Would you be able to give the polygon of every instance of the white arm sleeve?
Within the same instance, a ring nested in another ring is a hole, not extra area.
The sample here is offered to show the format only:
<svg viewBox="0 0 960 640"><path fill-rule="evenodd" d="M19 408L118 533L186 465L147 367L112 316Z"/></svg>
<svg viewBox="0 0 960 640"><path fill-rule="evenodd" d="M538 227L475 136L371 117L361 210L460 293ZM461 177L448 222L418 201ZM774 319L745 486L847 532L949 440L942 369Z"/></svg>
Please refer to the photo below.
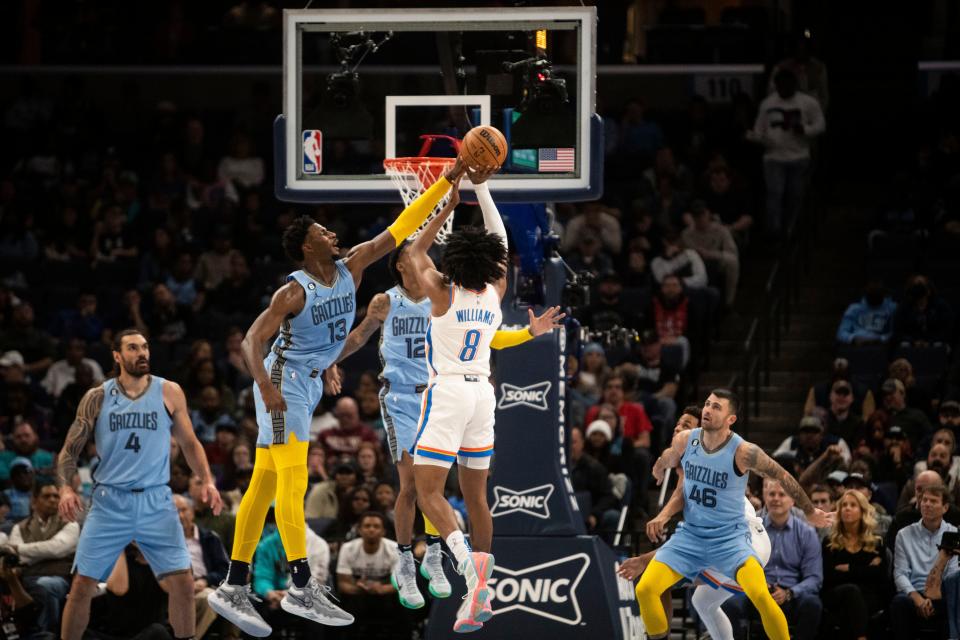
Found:
<svg viewBox="0 0 960 640"><path fill-rule="evenodd" d="M474 186L474 191L482 211L486 230L500 237L505 247L507 247L507 241L506 230L501 217L489 191L488 185L485 182Z"/></svg>

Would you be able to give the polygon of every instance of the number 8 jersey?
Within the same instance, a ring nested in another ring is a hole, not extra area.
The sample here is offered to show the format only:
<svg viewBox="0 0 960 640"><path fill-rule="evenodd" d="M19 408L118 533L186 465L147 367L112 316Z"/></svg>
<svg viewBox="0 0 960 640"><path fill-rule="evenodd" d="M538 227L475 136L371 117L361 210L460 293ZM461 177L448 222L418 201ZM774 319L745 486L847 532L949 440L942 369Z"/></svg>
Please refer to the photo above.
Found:
<svg viewBox="0 0 960 640"><path fill-rule="evenodd" d="M451 302L448 311L441 317L431 317L426 336L426 354L428 371L431 379L439 375L473 375L485 378L490 376L490 343L502 321L502 315L499 296L492 285L488 285L481 291L475 291L451 284L450 289Z"/></svg>

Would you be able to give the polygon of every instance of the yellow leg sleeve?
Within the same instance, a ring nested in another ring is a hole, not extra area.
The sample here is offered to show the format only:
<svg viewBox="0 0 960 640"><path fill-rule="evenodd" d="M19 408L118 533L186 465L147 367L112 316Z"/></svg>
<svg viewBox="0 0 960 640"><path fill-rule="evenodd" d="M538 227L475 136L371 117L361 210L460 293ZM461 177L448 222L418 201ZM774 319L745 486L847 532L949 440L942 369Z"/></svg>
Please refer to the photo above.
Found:
<svg viewBox="0 0 960 640"><path fill-rule="evenodd" d="M408 206L388 228L388 230L394 238L397 245L419 228L441 199L450 189L452 185L445 177L440 176L435 183Z"/></svg>
<svg viewBox="0 0 960 640"><path fill-rule="evenodd" d="M294 435L287 444L271 446L270 451L277 470L277 486L275 512L277 524L288 561L306 558L306 527L304 511L304 500L308 483L308 474L306 465L309 442L297 442Z"/></svg>
<svg viewBox="0 0 960 640"><path fill-rule="evenodd" d="M276 495L277 483L277 476L272 457L269 450L265 448L257 448L255 462L250 484L241 501L237 514L234 540L231 559L250 563L261 536L267 512Z"/></svg>
<svg viewBox="0 0 960 640"><path fill-rule="evenodd" d="M751 557L737 572L736 580L760 614L765 633L772 640L789 640L788 625L785 616L780 608L769 593L763 569L755 558Z"/></svg>
<svg viewBox="0 0 960 640"><path fill-rule="evenodd" d="M433 523L429 520L425 513L423 514L424 526L425 532L427 535L440 536L440 534Z"/></svg>
<svg viewBox="0 0 960 640"><path fill-rule="evenodd" d="M635 590L642 618L648 634L652 638L666 637L669 632L669 626L663 606L660 599L662 594L668 589L681 580L683 576L675 571L667 565L654 558L647 567L640 579Z"/></svg>

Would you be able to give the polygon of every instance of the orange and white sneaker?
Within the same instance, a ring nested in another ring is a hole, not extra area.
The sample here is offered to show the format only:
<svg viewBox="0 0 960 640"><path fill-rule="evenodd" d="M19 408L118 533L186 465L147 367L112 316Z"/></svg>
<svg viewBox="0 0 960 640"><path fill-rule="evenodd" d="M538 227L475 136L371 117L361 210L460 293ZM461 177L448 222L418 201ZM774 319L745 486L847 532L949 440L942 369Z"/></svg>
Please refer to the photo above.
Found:
<svg viewBox="0 0 960 640"><path fill-rule="evenodd" d="M465 577L468 589L458 612L454 627L455 633L469 633L480 629L485 621L489 620L492 614L489 603L489 590L486 582L491 576L494 566L494 558L492 554L481 552L472 552L468 562L461 563L457 570Z"/></svg>

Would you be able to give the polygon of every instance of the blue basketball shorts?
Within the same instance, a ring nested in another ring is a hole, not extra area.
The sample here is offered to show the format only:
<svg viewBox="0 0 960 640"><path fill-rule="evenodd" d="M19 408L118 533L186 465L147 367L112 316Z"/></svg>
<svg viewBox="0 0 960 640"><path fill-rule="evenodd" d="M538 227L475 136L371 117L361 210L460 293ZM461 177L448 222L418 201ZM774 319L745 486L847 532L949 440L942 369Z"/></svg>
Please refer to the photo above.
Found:
<svg viewBox="0 0 960 640"><path fill-rule="evenodd" d="M761 561L753 545L750 531L745 521L730 528L730 533L715 537L705 537L697 534L685 523L680 523L676 531L666 543L656 551L655 559L665 564L691 581L695 580L705 569L713 569L725 576L736 576L737 571L751 556Z"/></svg>
<svg viewBox="0 0 960 640"><path fill-rule="evenodd" d="M172 490L166 485L155 486L138 492L98 484L93 491L92 506L83 525L75 555L74 569L78 574L100 581L106 581L124 548L132 542L136 542L158 579L166 575L191 570L191 559L186 546L182 527L172 497Z"/></svg>
<svg viewBox="0 0 960 640"><path fill-rule="evenodd" d="M403 451L409 451L412 447L416 438L417 428L421 412L421 405L426 384L417 386L409 385L391 385L385 382L379 393L382 418L387 436L387 443L394 464L400 462Z"/></svg>
<svg viewBox="0 0 960 640"><path fill-rule="evenodd" d="M257 447L286 444L291 433L295 434L298 442L310 442L310 426L314 410L322 396L322 370L294 363L271 353L263 362L270 374L271 382L279 389L286 403L286 411L267 412L258 386L254 385L253 390L258 427Z"/></svg>

